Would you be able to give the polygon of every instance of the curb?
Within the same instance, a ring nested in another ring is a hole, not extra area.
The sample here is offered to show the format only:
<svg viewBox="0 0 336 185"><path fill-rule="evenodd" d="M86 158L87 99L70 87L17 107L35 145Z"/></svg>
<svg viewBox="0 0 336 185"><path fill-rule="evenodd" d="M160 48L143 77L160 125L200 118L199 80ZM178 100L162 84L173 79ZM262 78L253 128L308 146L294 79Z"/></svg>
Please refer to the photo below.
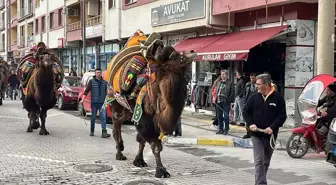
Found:
<svg viewBox="0 0 336 185"><path fill-rule="evenodd" d="M163 143L167 144L171 144L190 145L202 145L221 146L231 147L248 148L253 148L253 145L251 139L234 138L230 139L220 139L200 138L180 138L164 137L163 139ZM286 141L284 140L278 140L276 144L276 150L286 150Z"/></svg>

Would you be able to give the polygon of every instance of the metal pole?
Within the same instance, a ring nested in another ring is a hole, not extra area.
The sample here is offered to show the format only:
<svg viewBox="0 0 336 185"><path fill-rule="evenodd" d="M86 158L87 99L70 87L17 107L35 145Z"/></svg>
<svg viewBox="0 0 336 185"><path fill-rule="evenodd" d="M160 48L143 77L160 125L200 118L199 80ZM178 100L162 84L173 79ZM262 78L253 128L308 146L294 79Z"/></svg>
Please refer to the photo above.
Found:
<svg viewBox="0 0 336 185"><path fill-rule="evenodd" d="M86 54L87 56L86 47L86 10L85 12L86 8L86 4L85 0L83 0L83 4L82 8L83 6L82 13L82 32L83 48L83 55L82 57L83 61L82 59L83 64L82 65L84 64L83 68L84 74L86 71Z"/></svg>
<svg viewBox="0 0 336 185"><path fill-rule="evenodd" d="M334 44L332 41L332 37L334 33L335 15L335 0L319 0L318 3L318 18L317 41L317 75L320 74L326 74L334 76Z"/></svg>

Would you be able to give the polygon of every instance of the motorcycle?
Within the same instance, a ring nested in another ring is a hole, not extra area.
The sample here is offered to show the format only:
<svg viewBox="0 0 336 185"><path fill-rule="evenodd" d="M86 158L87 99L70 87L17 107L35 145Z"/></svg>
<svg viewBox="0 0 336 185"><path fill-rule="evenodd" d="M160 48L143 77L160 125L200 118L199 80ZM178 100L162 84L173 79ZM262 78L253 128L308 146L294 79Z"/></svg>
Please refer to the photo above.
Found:
<svg viewBox="0 0 336 185"><path fill-rule="evenodd" d="M286 144L286 148L288 155L294 158L302 158L307 153L310 148L315 150L318 154L325 150L326 136L327 132L323 133L321 131L319 128L321 126L320 115L321 109L326 109L327 105L324 105L318 108L318 103L325 95L325 90L327 86L335 82L336 82L336 78L332 76L326 75L318 75L308 81L298 99L297 108L300 116L302 120L301 122L301 126L292 130L292 133Z"/></svg>

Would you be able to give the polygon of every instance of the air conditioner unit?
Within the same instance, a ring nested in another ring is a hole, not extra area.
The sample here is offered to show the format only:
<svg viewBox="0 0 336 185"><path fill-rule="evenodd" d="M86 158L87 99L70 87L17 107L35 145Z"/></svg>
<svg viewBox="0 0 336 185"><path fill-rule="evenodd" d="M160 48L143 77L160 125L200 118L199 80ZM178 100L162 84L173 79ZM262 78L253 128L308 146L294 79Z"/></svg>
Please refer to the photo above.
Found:
<svg viewBox="0 0 336 185"><path fill-rule="evenodd" d="M76 9L67 8L66 11L66 15L71 16L79 16L79 11L80 10Z"/></svg>

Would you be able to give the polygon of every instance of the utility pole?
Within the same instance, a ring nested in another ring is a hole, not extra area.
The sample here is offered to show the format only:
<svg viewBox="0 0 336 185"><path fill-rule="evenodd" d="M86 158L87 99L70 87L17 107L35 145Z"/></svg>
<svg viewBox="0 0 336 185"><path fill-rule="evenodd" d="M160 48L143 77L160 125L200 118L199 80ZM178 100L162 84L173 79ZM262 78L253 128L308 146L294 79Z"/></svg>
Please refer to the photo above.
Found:
<svg viewBox="0 0 336 185"><path fill-rule="evenodd" d="M318 18L317 41L317 75L322 74L326 74L334 76L334 45L332 37L334 36L335 14L335 0L319 0L318 3Z"/></svg>
<svg viewBox="0 0 336 185"><path fill-rule="evenodd" d="M86 1L84 0L82 0L83 4L82 9L82 35L83 45L82 62L83 70L85 74L86 71L86 54L87 56L86 47L86 10L85 12L86 8Z"/></svg>

